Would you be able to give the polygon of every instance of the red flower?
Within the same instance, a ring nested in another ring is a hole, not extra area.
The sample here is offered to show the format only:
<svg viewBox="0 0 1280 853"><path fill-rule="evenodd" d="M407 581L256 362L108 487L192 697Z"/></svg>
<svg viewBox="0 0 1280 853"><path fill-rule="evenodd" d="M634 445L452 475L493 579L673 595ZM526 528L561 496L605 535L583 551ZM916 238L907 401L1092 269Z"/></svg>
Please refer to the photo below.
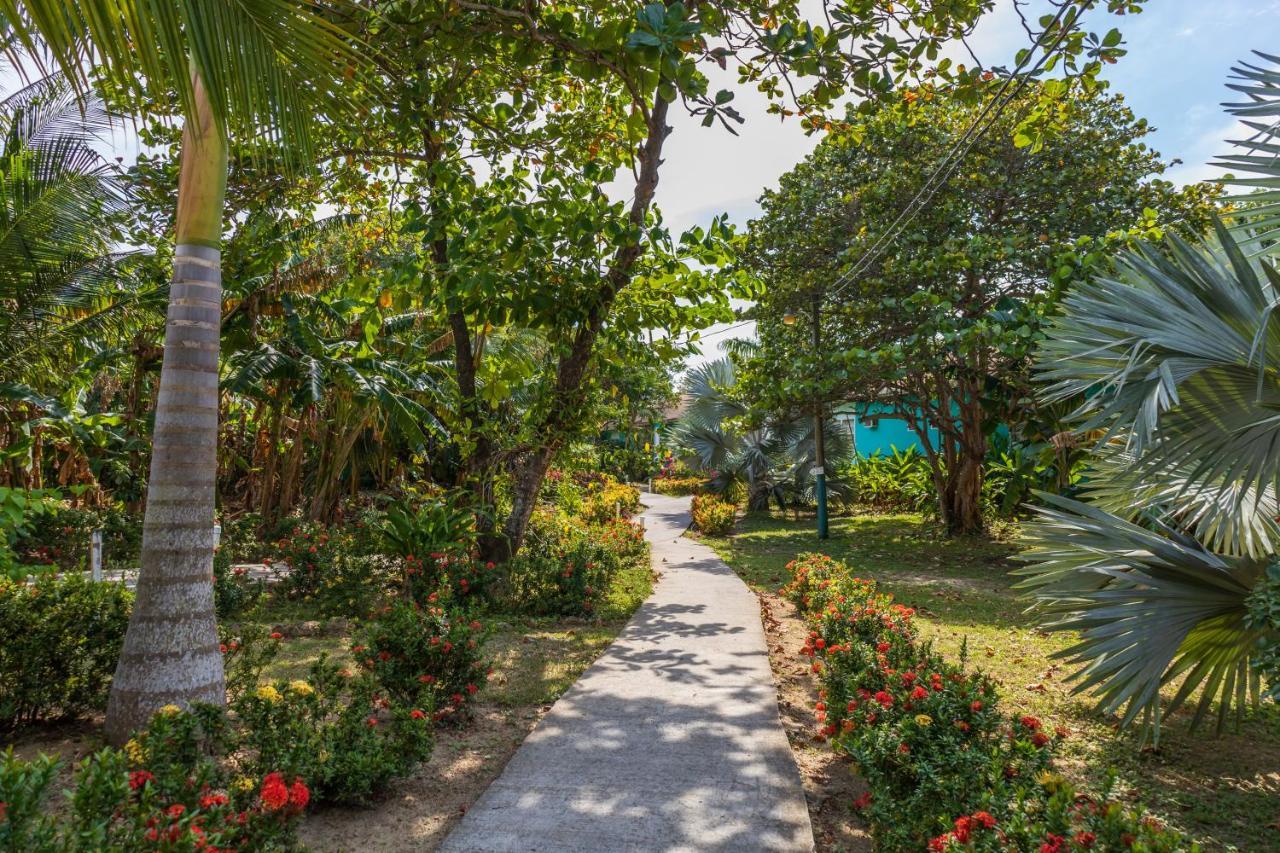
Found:
<svg viewBox="0 0 1280 853"><path fill-rule="evenodd" d="M283 634L277 631L270 634L270 639L279 640L283 638Z"/></svg>
<svg viewBox="0 0 1280 853"><path fill-rule="evenodd" d="M983 707L983 703L979 700L975 700L970 704L971 711L976 712L980 711Z"/></svg>
<svg viewBox="0 0 1280 853"><path fill-rule="evenodd" d="M996 819L989 813L985 811L978 811L971 815L972 820L986 828L993 828L997 823Z"/></svg>
<svg viewBox="0 0 1280 853"><path fill-rule="evenodd" d="M269 811L276 811L286 806L289 800L289 791L280 772L271 772L264 779L260 791L260 799L265 809Z"/></svg>
<svg viewBox="0 0 1280 853"><path fill-rule="evenodd" d="M1037 747L1044 747L1051 739L1043 732L1036 731L1033 736L1032 739L1033 744Z"/></svg>
<svg viewBox="0 0 1280 853"><path fill-rule="evenodd" d="M229 798L224 794L209 794L202 797L200 801L201 808L206 809L227 804Z"/></svg>
<svg viewBox="0 0 1280 853"><path fill-rule="evenodd" d="M412 710L410 715L412 719L419 720L417 719L422 719L426 716L424 712L418 709Z"/></svg>
<svg viewBox="0 0 1280 853"><path fill-rule="evenodd" d="M376 717L370 716L367 720L367 725L371 728L378 726L378 721Z"/></svg>
<svg viewBox="0 0 1280 853"><path fill-rule="evenodd" d="M1076 844L1085 848L1092 848L1096 840L1096 835L1092 832L1081 830L1074 835L1073 840Z"/></svg>
<svg viewBox="0 0 1280 853"><path fill-rule="evenodd" d="M887 652L891 648L890 643L886 642L880 642L876 648L878 652L883 653Z"/></svg>
<svg viewBox="0 0 1280 853"><path fill-rule="evenodd" d="M431 684L436 680L434 676L429 674L420 675L418 680L422 683L427 684Z"/></svg>
<svg viewBox="0 0 1280 853"><path fill-rule="evenodd" d="M175 819L179 818L185 811L185 806L180 803L175 803L166 809L166 813L170 818Z"/></svg>
<svg viewBox="0 0 1280 853"><path fill-rule="evenodd" d="M468 694L474 695L478 691L478 687L473 684L467 684L466 687Z"/></svg>
<svg viewBox="0 0 1280 853"><path fill-rule="evenodd" d="M866 791L853 802L852 807L856 810L862 810L868 807L872 801L872 795L870 791Z"/></svg>
<svg viewBox="0 0 1280 853"><path fill-rule="evenodd" d="M301 778L296 777L289 789L289 801L292 806L299 811L304 810L309 802L310 794L309 790Z"/></svg>
<svg viewBox="0 0 1280 853"><path fill-rule="evenodd" d="M391 655L389 652L384 650L379 652L378 657L380 661L385 662L391 659Z"/></svg>
<svg viewBox="0 0 1280 853"><path fill-rule="evenodd" d="M929 692L922 686L916 686L910 695L913 700L920 700L926 698Z"/></svg>
<svg viewBox="0 0 1280 853"><path fill-rule="evenodd" d="M883 707L887 708L893 705L893 697L888 693L884 691L878 691L874 696L875 700Z"/></svg>
<svg viewBox="0 0 1280 853"><path fill-rule="evenodd" d="M1050 833L1046 835L1046 839L1039 849L1039 853L1061 853L1065 841L1064 837Z"/></svg>
<svg viewBox="0 0 1280 853"><path fill-rule="evenodd" d="M1034 716L1027 715L1020 718L1020 723L1025 727L1033 731L1038 730L1041 726L1041 722Z"/></svg>
<svg viewBox="0 0 1280 853"><path fill-rule="evenodd" d="M138 770L130 773L129 778L129 785L132 790L137 790L154 780L154 776L150 772L143 770Z"/></svg>

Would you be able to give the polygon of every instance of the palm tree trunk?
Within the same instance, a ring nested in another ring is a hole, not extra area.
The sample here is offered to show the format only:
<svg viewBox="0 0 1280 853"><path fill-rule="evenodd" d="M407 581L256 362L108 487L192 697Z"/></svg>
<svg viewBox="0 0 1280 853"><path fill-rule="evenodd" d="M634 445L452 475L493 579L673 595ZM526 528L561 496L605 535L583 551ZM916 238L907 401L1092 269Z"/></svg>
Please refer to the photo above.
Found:
<svg viewBox="0 0 1280 853"><path fill-rule="evenodd" d="M196 701L219 704L225 701L223 662L219 651L214 610L212 565L218 418L218 372L221 306L220 235L227 166L226 139L215 121L201 80L195 79L198 121L184 128L179 181L175 259L157 404L144 524L141 566L134 607L111 689L106 720L106 736L117 745L146 724L156 710L170 703L185 707Z"/></svg>

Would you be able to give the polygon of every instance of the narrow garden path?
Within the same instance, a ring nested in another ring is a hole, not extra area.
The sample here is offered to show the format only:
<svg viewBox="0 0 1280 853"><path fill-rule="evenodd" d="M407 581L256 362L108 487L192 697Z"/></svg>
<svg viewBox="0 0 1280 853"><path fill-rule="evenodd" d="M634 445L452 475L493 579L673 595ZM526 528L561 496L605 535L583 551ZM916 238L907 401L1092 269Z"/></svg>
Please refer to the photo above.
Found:
<svg viewBox="0 0 1280 853"><path fill-rule="evenodd" d="M689 499L645 494L643 517L660 581L620 636L546 715L496 780L445 841L443 851L592 851L813 850L813 836L799 775L780 721L758 601L744 583L706 546L681 536L689 523Z"/></svg>

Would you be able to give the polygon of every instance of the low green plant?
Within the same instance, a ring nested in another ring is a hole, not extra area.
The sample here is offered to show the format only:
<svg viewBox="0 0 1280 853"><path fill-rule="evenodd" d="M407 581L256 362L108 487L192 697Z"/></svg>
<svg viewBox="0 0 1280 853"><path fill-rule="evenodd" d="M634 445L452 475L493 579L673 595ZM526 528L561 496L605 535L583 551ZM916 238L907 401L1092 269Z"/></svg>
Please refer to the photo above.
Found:
<svg viewBox="0 0 1280 853"><path fill-rule="evenodd" d="M94 583L77 574L41 576L28 585L0 577L0 729L40 720L73 717L105 707L109 686L123 642L134 595L120 584Z"/></svg>
<svg viewBox="0 0 1280 853"><path fill-rule="evenodd" d="M0 757L0 850L69 853L138 850L193 851L217 849L290 849L296 846L296 827L311 795L302 779L287 781L278 771L257 779L244 778L241 784L228 784L226 767L216 759L224 747L225 715L220 708L201 706L186 713L172 706L158 713L145 733L128 743L123 750L105 748L85 759L77 769L65 808L54 808L50 795L62 762L44 754L28 762L16 757L11 748Z"/></svg>
<svg viewBox="0 0 1280 853"><path fill-rule="evenodd" d="M601 600L613 579L624 566L647 560L648 549L639 527L625 520L613 520L595 525L548 508L540 508L532 516L524 547L505 567L505 600L507 608L532 615L596 616Z"/></svg>
<svg viewBox="0 0 1280 853"><path fill-rule="evenodd" d="M404 777L429 756L434 742L429 708L409 707L381 694L379 682L368 672L352 673L324 657L311 666L308 678L291 681L278 680L247 689L230 702L237 718L236 759L242 778L253 779L270 772L305 780L316 803L367 804L381 794L393 780Z"/></svg>
<svg viewBox="0 0 1280 853"><path fill-rule="evenodd" d="M736 506L713 495L702 494L693 496L691 511L693 526L697 531L710 535L722 535L731 532L736 520Z"/></svg>
<svg viewBox="0 0 1280 853"><path fill-rule="evenodd" d="M487 681L488 665L482 650L488 634L480 620L437 605L420 606L412 602L400 601L388 607L373 621L362 627L351 650L359 665L369 670L387 695L401 706L431 710L436 720L465 712L473 698Z"/></svg>

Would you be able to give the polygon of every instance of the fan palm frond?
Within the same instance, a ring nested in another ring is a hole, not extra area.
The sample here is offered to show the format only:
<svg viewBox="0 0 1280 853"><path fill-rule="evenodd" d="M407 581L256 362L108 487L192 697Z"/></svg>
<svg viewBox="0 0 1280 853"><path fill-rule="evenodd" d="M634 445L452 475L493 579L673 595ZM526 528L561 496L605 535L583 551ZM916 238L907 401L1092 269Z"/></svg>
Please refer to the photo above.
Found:
<svg viewBox="0 0 1280 853"><path fill-rule="evenodd" d="M1040 608L1049 616L1048 629L1079 632L1079 641L1058 655L1081 667L1074 675L1076 692L1093 690L1103 712L1120 713L1125 726L1142 715L1158 737L1160 714L1174 712L1199 692L1193 724L1200 722L1217 701L1220 726L1234 707L1242 713L1241 697L1247 686L1256 700L1259 684L1248 666L1262 632L1246 626L1246 599L1267 565L1259 559L1218 556L1193 539L1168 529L1151 530L1084 503L1041 493L1046 506L1037 510L1041 518L1026 528L1028 548L1020 558L1034 565L1014 572L1027 578L1017 586L1031 590ZM1159 689L1177 683L1176 696L1162 709Z"/></svg>
<svg viewBox="0 0 1280 853"><path fill-rule="evenodd" d="M1228 84L1228 88L1245 96L1246 100L1225 104L1228 111L1237 116L1253 134L1249 138L1229 141L1239 152L1219 156L1213 165L1233 172L1225 183L1245 191L1229 199L1237 207L1232 216L1238 222L1237 237L1248 254L1276 253L1280 238L1280 57L1254 51L1267 65L1242 62L1232 69L1234 82Z"/></svg>

